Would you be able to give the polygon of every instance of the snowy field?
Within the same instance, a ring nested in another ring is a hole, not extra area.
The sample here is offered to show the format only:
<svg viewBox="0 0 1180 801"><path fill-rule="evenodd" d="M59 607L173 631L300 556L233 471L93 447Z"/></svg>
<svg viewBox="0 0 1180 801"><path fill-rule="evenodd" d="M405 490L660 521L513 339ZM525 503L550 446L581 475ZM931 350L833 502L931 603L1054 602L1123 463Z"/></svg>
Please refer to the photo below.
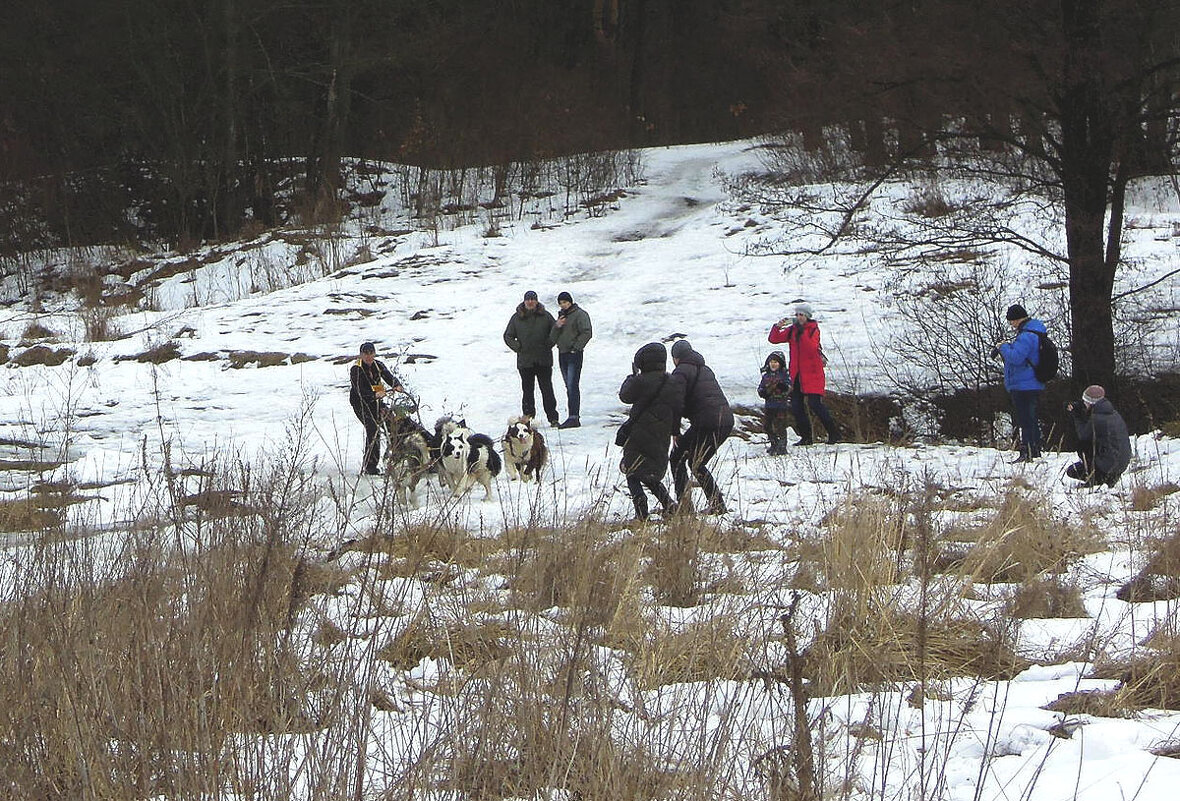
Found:
<svg viewBox="0 0 1180 801"><path fill-rule="evenodd" d="M62 461L44 475L10 470L0 475L6 497L21 497L38 478L96 487L68 513L78 526L106 528L113 539L169 455L174 470L271 458L300 438L306 451L299 464L322 490L324 519L337 520L312 544L324 557L348 540L368 535L381 516L381 480L359 476L363 431L347 403L348 369L360 343L369 339L420 399L423 423L449 413L497 439L521 401L514 357L501 340L503 328L527 289L556 314L558 292L567 290L594 320L582 378L581 429L544 430L551 460L540 485L520 485L500 476L488 501L481 489L456 500L425 484L396 525L445 521L482 536L529 523L601 518L622 538L631 510L612 440L625 409L616 396L636 350L645 343L686 336L714 369L732 404L754 407L768 328L803 298L814 307L829 357L829 390L889 393L897 357L886 345L905 321L895 313L897 283L863 254L835 251L822 257L751 256L750 247L791 231L758 208L726 196L723 177L761 169L757 146L741 142L644 151L644 177L600 216L502 221L494 238L478 223L436 233L409 230L393 208L379 233L346 228L335 243L351 262L331 275L265 294L241 285L242 273L290 263L293 247L277 239L223 251L158 280L150 290L153 309L115 318L124 339L85 343L81 319L64 300L36 313L19 303L0 310L0 332L15 358L24 330L35 321L57 335L43 344L76 352L58 367L5 365L0 406L1 458ZM1087 617L1018 620L1018 652L1034 664L1083 642L1101 642L1108 657L1133 653L1149 632L1175 626L1176 602L1124 604L1114 594L1142 565L1127 544L1151 514L1167 526L1168 507L1134 511L1132 491L1180 483L1180 443L1154 433L1135 437L1133 465L1116 488L1080 491L1063 474L1072 456L1053 453L1032 466L1011 464L1012 452L962 445L820 444L769 458L762 435L730 438L714 465L731 511L722 523L754 531L783 546L817 531L843 497L934 483L960 502L1001 497L1015 485L1029 489L1052 513L1101 533L1107 545L1070 568L1082 588ZM812 700L818 733L871 725L882 737L856 746L853 798L1170 800L1180 777L1180 762L1150 750L1180 736L1180 712L1145 712L1128 719L1082 716L1068 740L1049 732L1066 716L1041 708L1064 692L1112 688L1118 682L1089 678L1087 661L1035 665L1008 682L953 681L920 710L904 702L908 690ZM597 657L624 714L615 734L675 763L679 727L732 726L751 744L729 772L731 792L766 792L752 759L781 740L790 712L781 687L717 680L640 688L605 646ZM392 636L422 608L461 619L463 608L443 602L443 588L390 577L312 601L303 624L309 631L326 619L359 638ZM441 727L456 710L424 689L457 668L426 658L416 668L368 667L397 707L372 716L370 758L391 763L422 748L423 719ZM791 598L781 551L731 555L748 579L743 592L709 600L708 616L726 616L745 636L769 638ZM1125 248L1137 284L1166 273L1180 256L1177 197L1144 190L1130 213ZM404 614L378 625L359 611L374 592L397 596ZM1014 255L1013 294L1037 314L1033 289L1047 277L1021 274ZM287 354L278 365L234 367L230 355L246 351ZM470 592L497 593L498 576L468 570L460 581ZM673 628L693 620L694 610L659 606L648 611ZM181 357L156 365L134 357L172 341ZM1156 289L1160 307L1180 308L1174 277ZM20 559L28 539L8 534L6 563ZM1164 327L1156 345L1175 349L1176 329ZM338 561L362 570L365 558L353 551ZM559 411L565 417L564 388L554 372ZM382 781L375 777L365 797L380 797ZM782 655L767 644L767 663Z"/></svg>

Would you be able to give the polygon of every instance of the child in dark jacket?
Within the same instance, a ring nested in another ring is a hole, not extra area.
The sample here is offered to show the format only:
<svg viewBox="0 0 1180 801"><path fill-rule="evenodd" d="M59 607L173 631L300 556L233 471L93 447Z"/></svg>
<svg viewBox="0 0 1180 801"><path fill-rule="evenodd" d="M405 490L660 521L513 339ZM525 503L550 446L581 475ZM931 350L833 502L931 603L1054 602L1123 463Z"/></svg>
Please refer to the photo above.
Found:
<svg viewBox="0 0 1180 801"><path fill-rule="evenodd" d="M768 452L772 455L781 455L786 454L788 421L790 406L791 381L786 368L786 360L782 351L774 351L767 358L762 368L762 376L758 389L758 395L764 399L764 426L769 442Z"/></svg>

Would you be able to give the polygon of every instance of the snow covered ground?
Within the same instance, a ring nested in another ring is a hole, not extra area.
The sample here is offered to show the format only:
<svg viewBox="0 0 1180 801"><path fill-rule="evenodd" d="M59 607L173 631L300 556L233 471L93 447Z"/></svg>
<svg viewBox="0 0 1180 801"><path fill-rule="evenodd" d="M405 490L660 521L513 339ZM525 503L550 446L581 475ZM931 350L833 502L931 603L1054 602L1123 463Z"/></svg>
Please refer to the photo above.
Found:
<svg viewBox="0 0 1180 801"><path fill-rule="evenodd" d="M616 397L635 350L645 343L685 335L714 368L732 403L754 406L768 327L804 298L815 308L830 357L829 388L849 392L892 387L880 346L896 328L890 280L861 253L790 259L747 255L747 246L783 231L773 218L724 195L722 176L761 168L755 143L738 142L645 151L645 178L602 215L543 225L506 221L492 238L477 224L446 231L366 234L347 229L337 244L350 253L364 245L373 258L280 291L251 294L238 285L243 263L261 271L290 261L293 250L280 242L228 252L161 280L151 290L154 309L116 318L125 339L83 343L81 319L65 305L36 313L21 304L0 310L0 333L13 344L33 320L59 334L50 346L77 351L61 366L5 367L0 404L0 439L45 445L36 454L65 462L45 477L104 486L97 500L71 508L80 522L125 520L127 501L160 463L167 443L175 467L199 466L219 454L277 452L302 414L323 493L354 499L349 522L317 544L325 553L369 529L380 484L358 475L363 433L347 402L348 369L360 343L370 339L419 397L426 425L444 413L465 417L472 428L497 438L521 400L514 358L500 337L525 290L535 290L554 313L557 293L568 290L594 321L582 379L582 428L544 431L551 451L550 466L538 490L498 479L491 501L480 490L455 502L432 487L423 489L408 519L437 520L440 514L474 532L494 532L530 519L574 520L592 513L620 523L632 513L611 438L626 409ZM1180 761L1153 756L1149 748L1179 735L1180 713L1158 712L1126 720L1092 718L1069 740L1048 733L1063 716L1040 708L1063 692L1114 685L1086 677L1086 663L1033 667L1010 682L968 682L947 687L946 700L915 711L897 697L835 699L824 716L826 728L871 722L884 737L858 754L864 797L918 797L916 766L938 753L945 770L921 798L1169 799L1180 776ZM1077 491L1063 475L1069 455L1050 455L1034 466L1010 465L1011 453L970 446L819 445L771 458L761 437L729 439L715 464L734 519L784 542L817 526L839 499L861 488L887 489L930 479L964 497L999 497L1017 480L1037 490L1052 509L1105 531L1113 549L1083 559L1087 618L1026 621L1020 632L1020 651L1033 660L1097 634L1112 654L1130 651L1154 628L1175 623L1175 603L1125 605L1112 594L1139 566L1114 545L1136 517L1129 504L1133 488L1180 483L1180 443L1151 434L1136 438L1133 468L1115 490ZM703 701L739 695L743 729L769 744L783 727L783 699L745 683L698 682L647 692L649 744L671 741L659 731L702 713ZM1138 282L1164 273L1178 255L1176 198L1144 192L1125 246ZM778 586L784 566L770 559L765 576L738 604L751 631L769 631L788 599ZM417 687L449 667L426 660L413 671L388 670L387 688L410 707L423 701ZM403 714L377 713L373 749L415 737ZM356 593L318 602L317 612L347 628L355 626ZM275 366L235 368L227 357L240 350L305 355ZM182 357L153 365L133 357L171 341ZM12 498L28 489L30 474L8 471L1 480ZM619 676L621 702L644 694ZM2 456L17 458L31 449L9 443ZM567 411L560 378L554 374L560 412ZM1175 346L1174 329L1162 333L1162 346Z"/></svg>

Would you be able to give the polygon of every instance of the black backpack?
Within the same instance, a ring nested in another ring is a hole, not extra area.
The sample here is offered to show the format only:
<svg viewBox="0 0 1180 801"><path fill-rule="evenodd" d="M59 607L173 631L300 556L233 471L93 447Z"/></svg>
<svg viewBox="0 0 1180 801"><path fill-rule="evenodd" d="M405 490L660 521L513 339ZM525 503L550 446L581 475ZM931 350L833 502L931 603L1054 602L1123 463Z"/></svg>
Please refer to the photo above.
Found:
<svg viewBox="0 0 1180 801"><path fill-rule="evenodd" d="M1037 336L1039 345L1038 350L1039 357L1037 365L1032 365L1035 378L1039 383L1046 384L1057 377L1060 369L1060 361L1058 347L1045 332L1032 331Z"/></svg>

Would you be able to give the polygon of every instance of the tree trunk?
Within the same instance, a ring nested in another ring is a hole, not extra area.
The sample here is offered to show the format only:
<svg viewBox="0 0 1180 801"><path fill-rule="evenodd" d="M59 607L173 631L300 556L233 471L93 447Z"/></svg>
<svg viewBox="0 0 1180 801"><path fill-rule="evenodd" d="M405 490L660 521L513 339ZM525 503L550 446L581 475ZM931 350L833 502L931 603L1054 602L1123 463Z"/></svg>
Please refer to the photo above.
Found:
<svg viewBox="0 0 1180 801"><path fill-rule="evenodd" d="M1065 35L1064 80L1061 96L1061 170L1068 259L1072 333L1073 379L1078 388L1093 384L1114 387L1115 369L1112 300L1115 266L1108 263L1105 243L1107 195L1115 149L1112 113L1097 60L1101 57L1101 33L1097 12L1098 0L1061 0ZM1122 231L1111 231L1111 236L1118 237Z"/></svg>

